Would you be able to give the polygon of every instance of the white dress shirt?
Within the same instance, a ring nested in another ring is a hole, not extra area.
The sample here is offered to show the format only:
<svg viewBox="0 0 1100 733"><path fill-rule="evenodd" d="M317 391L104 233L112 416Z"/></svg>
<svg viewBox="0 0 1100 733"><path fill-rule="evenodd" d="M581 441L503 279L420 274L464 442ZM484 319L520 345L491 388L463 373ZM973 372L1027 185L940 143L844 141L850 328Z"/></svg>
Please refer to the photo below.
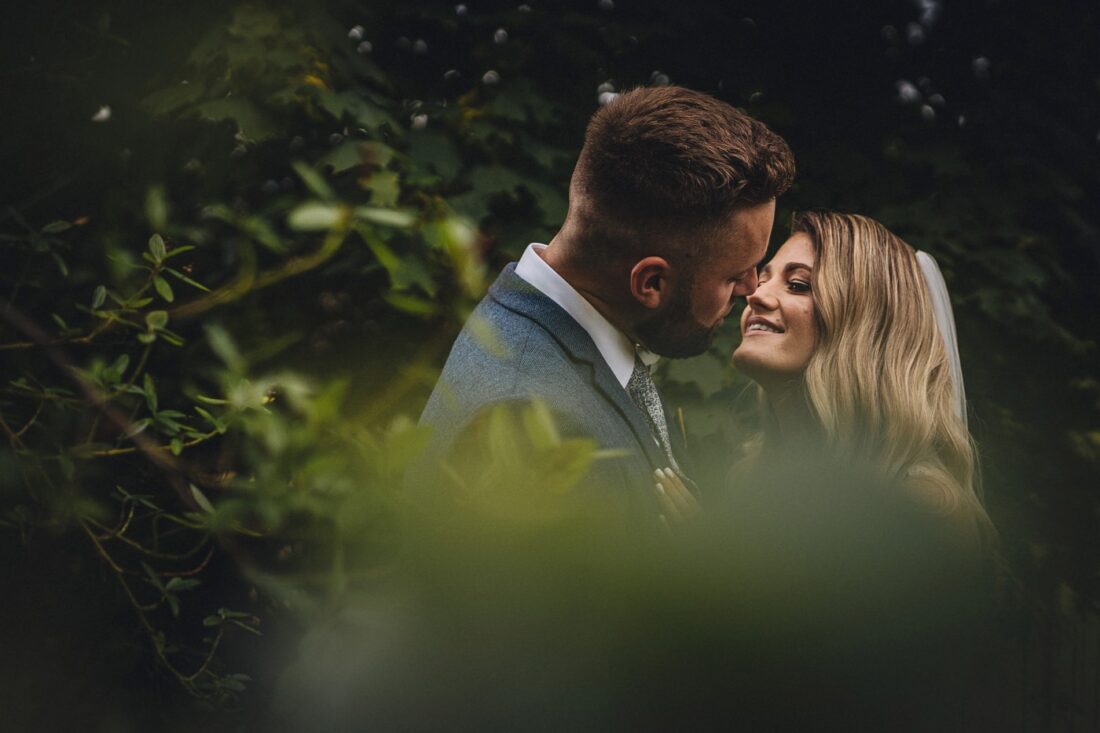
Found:
<svg viewBox="0 0 1100 733"><path fill-rule="evenodd" d="M545 261L540 254L548 245L533 242L527 248L516 266L515 274L544 294L569 314L591 337L597 349L621 385L625 388L633 372L636 353L647 367L658 361L659 356L640 347L636 348L633 342L612 324Z"/></svg>

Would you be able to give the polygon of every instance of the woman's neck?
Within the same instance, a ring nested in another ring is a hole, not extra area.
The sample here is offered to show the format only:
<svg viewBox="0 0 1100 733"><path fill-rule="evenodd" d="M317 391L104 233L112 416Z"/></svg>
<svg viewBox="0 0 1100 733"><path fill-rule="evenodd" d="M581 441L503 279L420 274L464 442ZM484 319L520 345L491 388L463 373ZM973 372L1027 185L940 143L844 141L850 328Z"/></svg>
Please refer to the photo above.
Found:
<svg viewBox="0 0 1100 733"><path fill-rule="evenodd" d="M775 447L807 449L818 444L822 438L820 427L808 403L800 384L790 383L765 390L774 420L772 442Z"/></svg>

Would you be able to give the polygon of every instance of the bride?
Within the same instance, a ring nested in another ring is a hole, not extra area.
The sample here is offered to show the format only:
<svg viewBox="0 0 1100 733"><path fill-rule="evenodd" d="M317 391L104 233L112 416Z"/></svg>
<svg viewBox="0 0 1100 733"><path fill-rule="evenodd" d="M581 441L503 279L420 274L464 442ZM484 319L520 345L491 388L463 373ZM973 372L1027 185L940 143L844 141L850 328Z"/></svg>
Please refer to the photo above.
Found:
<svg viewBox="0 0 1100 733"><path fill-rule="evenodd" d="M734 473L735 477L760 476L779 459L814 456L828 460L832 466L865 468L900 499L913 502L941 518L953 537L977 557L983 555L994 532L980 500L976 449L967 428L965 397L950 303L941 273L931 256L916 251L873 219L855 215L813 212L796 216L792 235L760 272L758 289L749 297L741 318L742 341L733 354L733 364L759 386L763 429ZM673 471L657 471L658 498L669 522L695 513L694 499Z"/></svg>

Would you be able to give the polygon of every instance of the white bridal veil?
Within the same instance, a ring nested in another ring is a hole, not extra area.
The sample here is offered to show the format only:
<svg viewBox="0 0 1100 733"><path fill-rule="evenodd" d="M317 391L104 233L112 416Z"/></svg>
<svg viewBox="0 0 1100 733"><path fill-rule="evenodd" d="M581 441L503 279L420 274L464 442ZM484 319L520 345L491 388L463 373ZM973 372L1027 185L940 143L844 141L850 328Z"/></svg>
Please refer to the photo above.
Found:
<svg viewBox="0 0 1100 733"><path fill-rule="evenodd" d="M928 288L938 329L945 345L954 389L956 411L965 426L967 422L965 391L957 340L957 336L951 303L944 279L935 259L925 252L917 251L916 256Z"/></svg>

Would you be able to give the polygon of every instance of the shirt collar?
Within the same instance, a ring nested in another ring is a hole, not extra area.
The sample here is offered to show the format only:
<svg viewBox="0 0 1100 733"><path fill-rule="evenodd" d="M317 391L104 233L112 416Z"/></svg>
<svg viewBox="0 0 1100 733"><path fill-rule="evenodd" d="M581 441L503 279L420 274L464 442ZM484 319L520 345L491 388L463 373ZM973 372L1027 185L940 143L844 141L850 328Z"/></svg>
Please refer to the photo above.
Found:
<svg viewBox="0 0 1100 733"><path fill-rule="evenodd" d="M515 274L540 291L567 312L591 337L597 349L621 385L625 388L634 369L636 354L648 368L653 365L660 357L633 342L606 319L598 310L551 267L540 254L548 245L533 242L526 248L515 269Z"/></svg>

